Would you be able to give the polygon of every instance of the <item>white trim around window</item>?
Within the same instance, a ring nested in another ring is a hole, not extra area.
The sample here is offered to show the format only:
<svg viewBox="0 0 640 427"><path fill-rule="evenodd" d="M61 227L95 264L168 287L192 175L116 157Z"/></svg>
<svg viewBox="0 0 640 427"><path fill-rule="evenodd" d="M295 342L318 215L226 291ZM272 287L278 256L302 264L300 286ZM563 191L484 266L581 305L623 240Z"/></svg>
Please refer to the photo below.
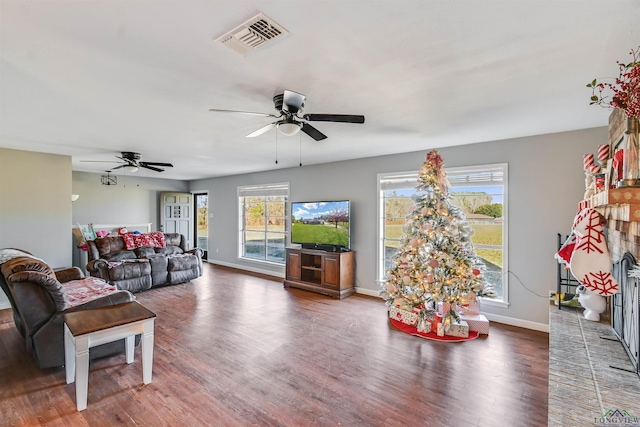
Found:
<svg viewBox="0 0 640 427"><path fill-rule="evenodd" d="M502 203L502 218L491 222L492 230L498 225L502 226L501 245L476 244L475 248L491 251L502 251L501 269L497 268L486 275L494 275L493 279L500 285L500 294L498 298L483 298L482 304L507 308L509 304L508 268L508 166L505 162L499 164L477 165L458 167L445 168L450 184L450 192L455 192L459 189L473 194L475 190L482 191L489 191L494 203ZM400 240L398 224L392 225L396 230L386 229L387 215L385 208L388 196L392 194L405 199L415 190L418 174L416 170L405 172L381 173L377 175L378 196L377 213L378 217L377 226L377 281L384 281L389 262L393 254L393 247ZM396 214L392 214L394 222L401 222Z"/></svg>
<svg viewBox="0 0 640 427"><path fill-rule="evenodd" d="M283 183L242 186L237 187L238 213L238 257L244 260L281 265L285 265L285 248L290 225L287 214L289 193L289 183ZM246 203L251 203L258 214L251 220L246 216L249 208Z"/></svg>

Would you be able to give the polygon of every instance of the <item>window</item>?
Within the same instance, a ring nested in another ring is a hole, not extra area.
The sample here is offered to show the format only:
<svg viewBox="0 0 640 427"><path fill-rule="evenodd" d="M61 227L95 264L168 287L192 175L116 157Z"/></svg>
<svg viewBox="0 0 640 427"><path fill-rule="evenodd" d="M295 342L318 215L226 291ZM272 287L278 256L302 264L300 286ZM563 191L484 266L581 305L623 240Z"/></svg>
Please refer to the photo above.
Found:
<svg viewBox="0 0 640 427"><path fill-rule="evenodd" d="M451 203L461 208L474 232L472 239L476 253L487 268L484 275L487 282L493 285L497 294L496 298L482 300L500 305L508 303L507 268L507 211L507 164L445 168L450 184ZM378 174L379 204L378 234L379 238L378 253L378 280L384 280L391 265L391 261L399 246L406 217L413 203L411 197L415 192L418 173L413 172Z"/></svg>
<svg viewBox="0 0 640 427"><path fill-rule="evenodd" d="M239 215L239 257L247 259L285 264L285 245L287 232L286 221L286 207L289 190L289 183L238 187Z"/></svg>
<svg viewBox="0 0 640 427"><path fill-rule="evenodd" d="M195 214L196 222L195 226L196 246L203 250L203 259L208 259L208 215L209 217L208 208L208 193L194 193L195 204L194 202L195 210Z"/></svg>

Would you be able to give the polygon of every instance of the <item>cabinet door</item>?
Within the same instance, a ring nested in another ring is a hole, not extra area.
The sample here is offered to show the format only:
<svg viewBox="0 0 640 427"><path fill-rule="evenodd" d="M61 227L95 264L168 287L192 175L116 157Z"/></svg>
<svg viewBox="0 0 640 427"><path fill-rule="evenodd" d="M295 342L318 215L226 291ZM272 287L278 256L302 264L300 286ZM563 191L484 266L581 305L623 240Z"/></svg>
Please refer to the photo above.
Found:
<svg viewBox="0 0 640 427"><path fill-rule="evenodd" d="M301 269L300 258L300 252L294 252L290 251L287 255L286 272L286 278L289 280L300 280L301 275L300 273Z"/></svg>
<svg viewBox="0 0 640 427"><path fill-rule="evenodd" d="M339 257L333 256L325 256L323 259L324 264L323 269L323 285L327 286L332 288L339 289L340 281L340 261Z"/></svg>

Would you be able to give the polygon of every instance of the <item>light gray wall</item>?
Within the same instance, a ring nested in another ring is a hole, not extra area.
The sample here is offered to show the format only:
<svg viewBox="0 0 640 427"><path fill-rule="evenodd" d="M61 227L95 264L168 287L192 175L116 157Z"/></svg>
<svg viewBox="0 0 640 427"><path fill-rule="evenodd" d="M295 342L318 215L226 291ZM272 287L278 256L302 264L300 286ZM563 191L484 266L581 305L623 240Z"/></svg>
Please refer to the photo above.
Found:
<svg viewBox="0 0 640 427"><path fill-rule="evenodd" d="M541 330L548 324L548 298L534 295L548 295L548 290L555 289L557 264L553 256L556 250L557 233L568 233L584 190L584 174L582 168L582 154L595 153L598 144L607 143L607 127L452 147L439 150L449 167L498 163L507 163L509 168L508 185L509 227L508 231L509 291L509 308L503 308L485 305L482 309L495 320ZM294 168L219 178L191 181L190 191L209 191L210 218L209 227L209 260L216 263L281 275L285 272L281 266L267 266L238 258L238 227L237 186L284 182L290 182L290 201L329 200L349 199L352 203L351 245L356 257L356 286L366 293L376 292L378 288L376 284L377 173L417 170L423 162L427 149L416 152Z"/></svg>
<svg viewBox="0 0 640 427"><path fill-rule="evenodd" d="M70 232L71 218L71 157L0 148L0 248L13 247L23 249L44 260L54 268L71 265L72 254L69 248L72 236ZM0 290L0 308L8 308L9 304L4 294Z"/></svg>
<svg viewBox="0 0 640 427"><path fill-rule="evenodd" d="M72 214L71 157L0 148L0 247L15 247L24 249L43 259L53 267L69 266L71 261L71 252L67 250L72 238L70 231Z"/></svg>
<svg viewBox="0 0 640 427"><path fill-rule="evenodd" d="M117 185L106 186L101 184L101 174L82 172L73 172L72 176L73 194L79 194L79 198L73 205L73 224L127 224L152 223L152 230L159 230L160 215L159 206L161 192L188 192L188 182L184 181L155 178L145 178L132 175L117 175Z"/></svg>

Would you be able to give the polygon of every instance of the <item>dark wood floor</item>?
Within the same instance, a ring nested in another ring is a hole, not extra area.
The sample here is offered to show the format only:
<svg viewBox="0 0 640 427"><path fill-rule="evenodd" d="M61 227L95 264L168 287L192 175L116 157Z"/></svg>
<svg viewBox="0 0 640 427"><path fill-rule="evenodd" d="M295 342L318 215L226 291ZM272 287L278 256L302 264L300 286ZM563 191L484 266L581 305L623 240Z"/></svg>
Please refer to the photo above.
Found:
<svg viewBox="0 0 640 427"><path fill-rule="evenodd" d="M490 336L459 344L433 342L405 334L389 326L384 303L378 298L355 295L340 301L306 291L282 288L282 281L207 264L204 276L190 283L147 291L136 296L141 303L157 313L152 383L143 387L140 348L136 348L136 362L127 366L123 354L91 363L89 378L88 408L82 412L75 411L75 386L65 384L64 368L41 370L35 366L6 311L0 317L0 425L18 425L111 426L115 425L176 426L306 426L310 425L377 426L543 426L547 424L548 368L548 334L492 323Z"/></svg>

